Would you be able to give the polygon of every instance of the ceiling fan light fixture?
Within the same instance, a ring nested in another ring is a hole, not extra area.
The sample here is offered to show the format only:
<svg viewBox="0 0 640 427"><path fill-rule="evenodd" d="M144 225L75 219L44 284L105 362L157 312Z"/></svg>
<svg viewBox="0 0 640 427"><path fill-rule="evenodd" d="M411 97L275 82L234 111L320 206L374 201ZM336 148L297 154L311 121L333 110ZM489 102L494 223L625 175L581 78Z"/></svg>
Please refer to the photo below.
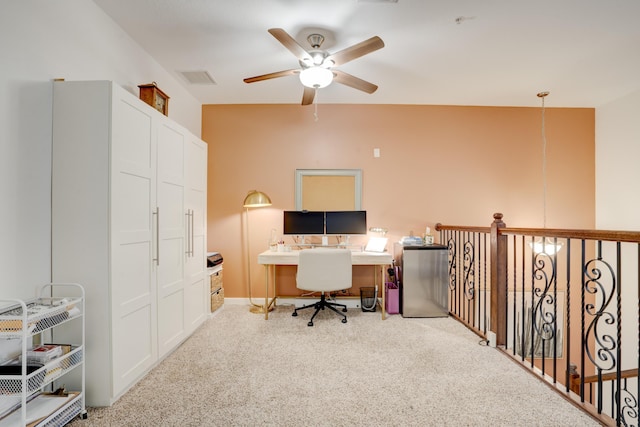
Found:
<svg viewBox="0 0 640 427"><path fill-rule="evenodd" d="M299 75L301 83L306 87L315 88L323 88L327 86L331 83L333 79L333 75L332 71L326 68L319 66L315 66L313 67L307 68L301 71Z"/></svg>
<svg viewBox="0 0 640 427"><path fill-rule="evenodd" d="M325 57L326 56L322 53L324 52L315 52L311 53L313 60L313 65L319 65L323 64Z"/></svg>

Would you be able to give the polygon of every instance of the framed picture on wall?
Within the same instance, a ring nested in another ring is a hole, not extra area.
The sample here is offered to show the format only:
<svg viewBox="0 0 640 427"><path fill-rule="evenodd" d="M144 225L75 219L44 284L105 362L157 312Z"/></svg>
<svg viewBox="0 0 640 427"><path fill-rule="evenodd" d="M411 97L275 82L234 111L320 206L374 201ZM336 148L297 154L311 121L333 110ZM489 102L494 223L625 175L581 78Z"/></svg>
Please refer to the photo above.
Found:
<svg viewBox="0 0 640 427"><path fill-rule="evenodd" d="M313 211L334 211L361 210L362 184L362 171L358 169L297 169L295 177L295 209Z"/></svg>

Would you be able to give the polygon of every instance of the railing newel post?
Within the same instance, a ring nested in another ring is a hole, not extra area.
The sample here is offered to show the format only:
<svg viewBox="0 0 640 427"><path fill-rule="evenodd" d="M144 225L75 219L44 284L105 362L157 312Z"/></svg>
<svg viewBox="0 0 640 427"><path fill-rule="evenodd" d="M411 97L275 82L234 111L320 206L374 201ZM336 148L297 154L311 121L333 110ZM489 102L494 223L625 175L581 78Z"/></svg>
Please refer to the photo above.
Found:
<svg viewBox="0 0 640 427"><path fill-rule="evenodd" d="M501 234L499 230L507 225L502 221L503 213L495 213L493 216L494 220L491 226L491 276L490 329L496 336L496 346L502 346L506 345L507 326L506 311L507 285L507 263L508 247L507 236Z"/></svg>

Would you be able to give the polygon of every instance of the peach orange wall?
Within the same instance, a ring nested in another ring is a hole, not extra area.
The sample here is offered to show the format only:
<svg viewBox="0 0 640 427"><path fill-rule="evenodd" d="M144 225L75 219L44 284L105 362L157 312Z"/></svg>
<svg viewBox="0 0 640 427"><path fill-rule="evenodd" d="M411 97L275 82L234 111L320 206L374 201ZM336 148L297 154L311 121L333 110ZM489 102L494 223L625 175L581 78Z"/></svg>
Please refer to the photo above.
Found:
<svg viewBox="0 0 640 427"><path fill-rule="evenodd" d="M249 211L252 296L263 296L263 271L256 261L257 254L266 249L273 228L280 237L282 230L282 211L294 209L294 173L296 169L360 168L363 172L363 208L367 210L369 226L388 227L391 242L412 232L419 234L437 222L454 225L490 225L493 212L502 212L508 227L543 227L543 201L541 108L387 105L322 105L318 107L318 120L314 119L314 106L284 105L204 105L202 115L203 119L202 138L209 143L208 212L208 250L221 252L224 258L225 297L248 297L248 286L243 199L249 190L257 189L271 196L274 206ZM547 108L545 114L547 149L547 193L546 226L550 228L595 228L594 109ZM292 273L282 272L285 283L293 280ZM373 157L373 148L380 148L380 158Z"/></svg>

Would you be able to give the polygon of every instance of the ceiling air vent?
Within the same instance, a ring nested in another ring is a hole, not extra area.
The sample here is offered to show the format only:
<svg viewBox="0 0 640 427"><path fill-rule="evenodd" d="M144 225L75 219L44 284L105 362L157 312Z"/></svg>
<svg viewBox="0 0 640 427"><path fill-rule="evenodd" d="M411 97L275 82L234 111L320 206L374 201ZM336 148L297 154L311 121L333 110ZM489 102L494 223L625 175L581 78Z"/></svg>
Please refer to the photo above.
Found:
<svg viewBox="0 0 640 427"><path fill-rule="evenodd" d="M187 82L191 84L202 85L215 85L216 83L215 81L207 71L181 71L180 74L184 77Z"/></svg>

